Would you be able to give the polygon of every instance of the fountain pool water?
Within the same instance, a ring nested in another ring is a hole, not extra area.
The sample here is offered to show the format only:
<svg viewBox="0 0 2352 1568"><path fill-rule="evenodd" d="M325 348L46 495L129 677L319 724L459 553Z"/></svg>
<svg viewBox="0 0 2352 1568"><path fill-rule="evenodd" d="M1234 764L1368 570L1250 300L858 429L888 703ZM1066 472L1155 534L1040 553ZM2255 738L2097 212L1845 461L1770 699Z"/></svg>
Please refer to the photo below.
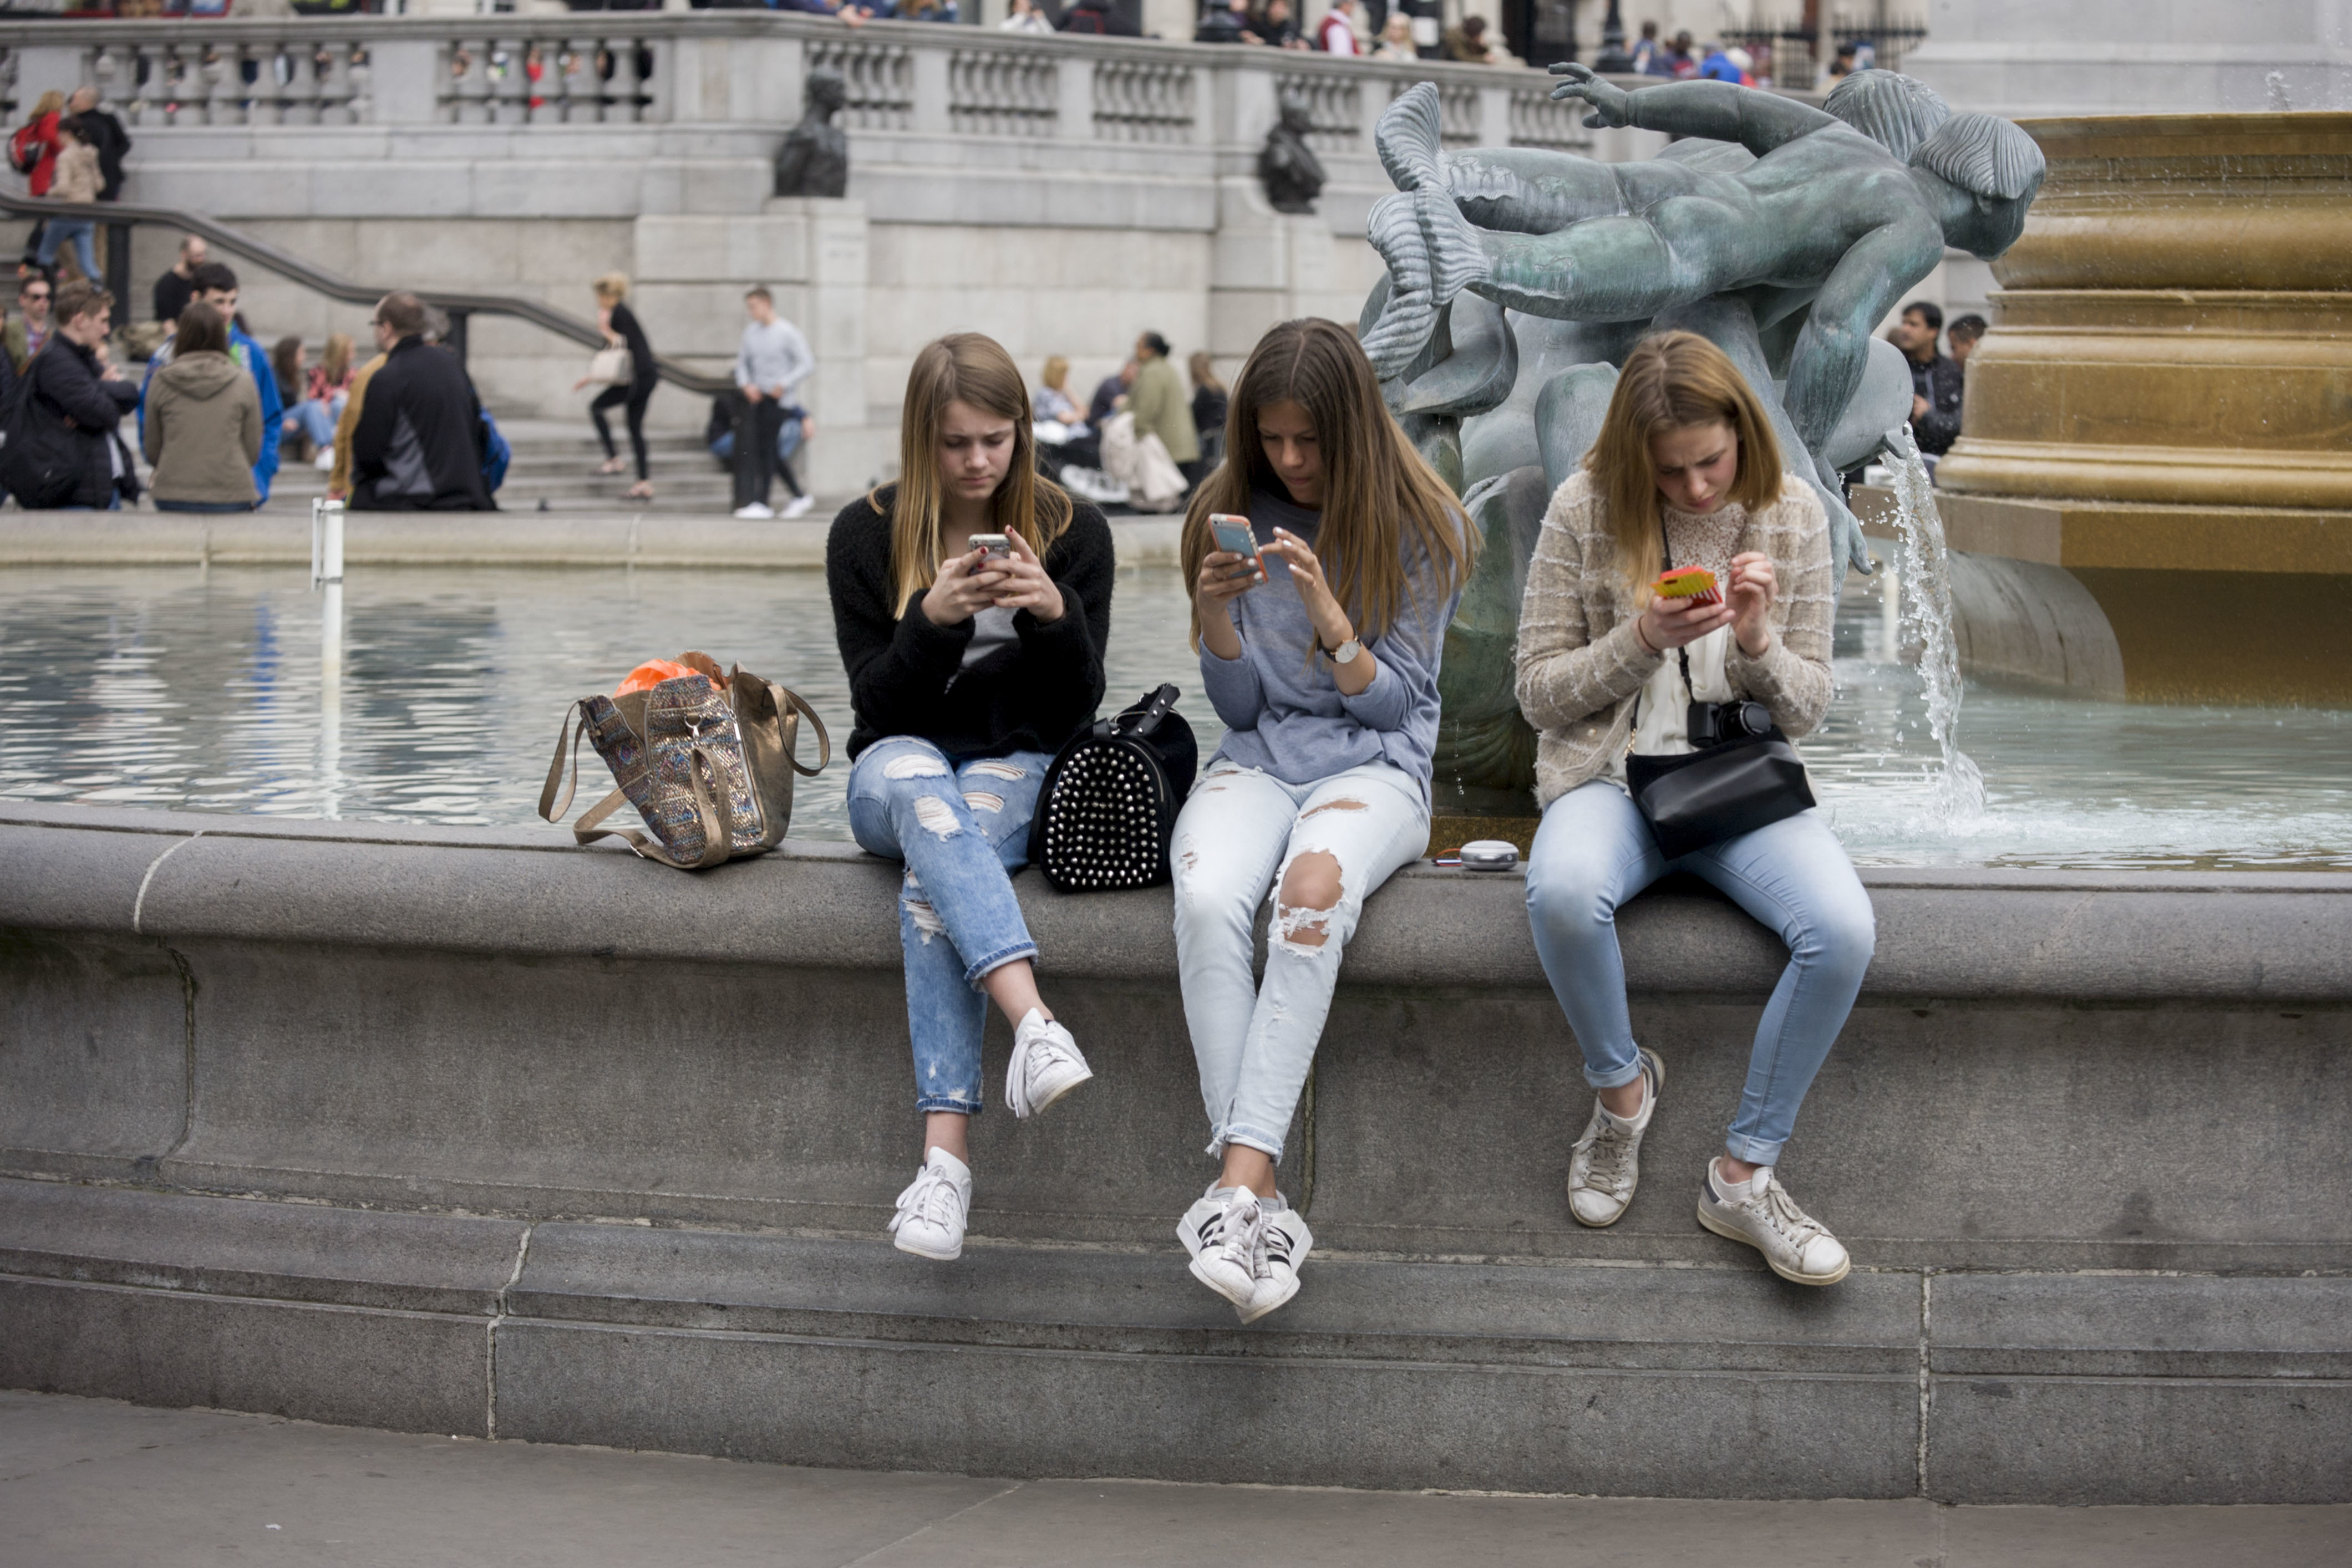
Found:
<svg viewBox="0 0 2352 1568"><path fill-rule="evenodd" d="M299 570L19 569L0 580L0 709L11 721L0 758L0 797L224 812L421 822L529 825L563 706L646 657L698 647L795 687L846 737L847 699L821 573L748 571L725 580L669 571L373 569L345 584L340 700L331 723L321 714L320 600ZM1878 583L1854 579L1840 617L1835 665L1841 689L1825 727L1802 746L1825 811L1859 863L2352 869L2352 711L2145 706L1967 684L1962 739L1983 770L1984 810L1955 816L1943 806L1945 762L1918 667L1901 663ZM1220 730L1198 692L1180 574L1165 567L1123 570L1115 603L1109 675L1114 705L1172 678L1208 754ZM842 763L801 787L794 836L845 839Z"/></svg>

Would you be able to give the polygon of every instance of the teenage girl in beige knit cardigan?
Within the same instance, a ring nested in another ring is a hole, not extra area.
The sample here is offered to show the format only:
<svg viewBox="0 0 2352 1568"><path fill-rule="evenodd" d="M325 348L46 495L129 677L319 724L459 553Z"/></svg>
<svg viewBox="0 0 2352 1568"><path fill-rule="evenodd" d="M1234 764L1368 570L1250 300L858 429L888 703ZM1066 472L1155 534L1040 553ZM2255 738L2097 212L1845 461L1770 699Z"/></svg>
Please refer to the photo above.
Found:
<svg viewBox="0 0 2352 1568"><path fill-rule="evenodd" d="M1555 493L1528 574L1520 623L1517 695L1538 732L1538 794L1544 812L1528 867L1528 898L1538 955L1577 1037L1598 1102L1571 1158L1569 1201L1580 1223L1605 1227L1622 1216L1636 1189L1639 1149L1666 1077L1660 1054L1633 1041L1613 915L1622 904L1672 869L1702 876L1783 937L1791 956L1758 1027L1747 1082L1724 1148L1699 1182L1698 1219L1707 1229L1756 1247L1782 1278L1822 1286L1844 1278L1851 1261L1829 1228L1800 1209L1773 1174L1804 1094L1850 1011L1874 945L1873 909L1846 854L1814 810L1667 862L1625 789L1626 756L1689 752L1685 713L1692 701L1757 701L1792 738L1816 727L1831 699L1832 570L1826 517L1817 497L1783 467L1769 421L1735 366L1709 341L1685 332L1646 339L1627 358L1600 436L1580 472ZM1719 605L1654 597L1647 590L1669 550L1675 567L1708 567L1724 591Z"/></svg>

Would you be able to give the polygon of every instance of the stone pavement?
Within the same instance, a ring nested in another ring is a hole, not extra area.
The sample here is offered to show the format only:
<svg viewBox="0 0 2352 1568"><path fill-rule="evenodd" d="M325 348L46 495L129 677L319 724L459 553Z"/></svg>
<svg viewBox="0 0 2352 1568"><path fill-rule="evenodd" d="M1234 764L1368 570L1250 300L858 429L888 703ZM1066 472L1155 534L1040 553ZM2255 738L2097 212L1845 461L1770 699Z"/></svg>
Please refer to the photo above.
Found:
<svg viewBox="0 0 2352 1568"><path fill-rule="evenodd" d="M101 1400L0 1391L0 1568L200 1563L594 1568L757 1563L782 1568L1210 1564L1556 1565L1881 1564L1890 1568L2167 1568L2238 1563L2267 1568L2333 1568L2352 1560L2352 1507L1940 1507L1922 1501L1766 1503L1369 1492L1118 1481L1029 1481L775 1467L687 1457L379 1432L219 1412L156 1410Z"/></svg>

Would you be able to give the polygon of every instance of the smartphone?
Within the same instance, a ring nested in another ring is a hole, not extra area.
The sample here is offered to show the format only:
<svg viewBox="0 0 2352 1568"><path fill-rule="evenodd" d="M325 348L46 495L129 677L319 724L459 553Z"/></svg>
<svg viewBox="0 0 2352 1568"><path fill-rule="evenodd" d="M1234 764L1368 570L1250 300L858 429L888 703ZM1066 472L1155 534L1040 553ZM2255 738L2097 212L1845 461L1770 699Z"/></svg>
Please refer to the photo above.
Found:
<svg viewBox="0 0 2352 1568"><path fill-rule="evenodd" d="M1012 551L1008 536L1001 533L981 533L968 536L968 549L984 550L987 558L976 570L984 570L989 562L1010 558Z"/></svg>
<svg viewBox="0 0 2352 1568"><path fill-rule="evenodd" d="M1253 575L1263 580L1264 575L1258 545L1253 527L1246 517L1229 514L1213 514L1209 517L1217 550L1242 556L1248 563L1247 568L1232 575Z"/></svg>
<svg viewBox="0 0 2352 1568"><path fill-rule="evenodd" d="M1685 567L1662 572L1653 586L1657 597L1672 599L1690 599L1701 605L1714 605L1723 602L1715 576L1709 570L1696 567Z"/></svg>

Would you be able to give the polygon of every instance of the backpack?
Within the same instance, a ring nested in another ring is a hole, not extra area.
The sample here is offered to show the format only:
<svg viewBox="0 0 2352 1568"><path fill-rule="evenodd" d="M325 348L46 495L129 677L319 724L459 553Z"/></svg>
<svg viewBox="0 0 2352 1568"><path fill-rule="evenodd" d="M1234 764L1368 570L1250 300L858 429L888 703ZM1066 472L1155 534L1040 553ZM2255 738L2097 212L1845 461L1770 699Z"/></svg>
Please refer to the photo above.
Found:
<svg viewBox="0 0 2352 1568"><path fill-rule="evenodd" d="M479 412L484 455L480 471L488 491L494 493L501 486L513 455L510 444L501 433L488 410L485 408Z"/></svg>
<svg viewBox="0 0 2352 1568"><path fill-rule="evenodd" d="M1175 822L1194 780L1198 763L1197 742L1188 723L1172 710L1180 694L1174 685L1162 685L1112 719L1096 722L1065 745L1047 771L1032 820L1028 858L1059 893L1156 886L1171 880L1169 852Z"/></svg>
<svg viewBox="0 0 2352 1568"><path fill-rule="evenodd" d="M84 458L59 420L40 411L35 387L38 354L32 357L0 404L0 483L27 511L53 508L69 502L81 478Z"/></svg>
<svg viewBox="0 0 2352 1568"><path fill-rule="evenodd" d="M15 132L8 142L8 157L11 167L19 173L29 175L53 150L53 144L39 134L39 123L37 120L26 124Z"/></svg>

